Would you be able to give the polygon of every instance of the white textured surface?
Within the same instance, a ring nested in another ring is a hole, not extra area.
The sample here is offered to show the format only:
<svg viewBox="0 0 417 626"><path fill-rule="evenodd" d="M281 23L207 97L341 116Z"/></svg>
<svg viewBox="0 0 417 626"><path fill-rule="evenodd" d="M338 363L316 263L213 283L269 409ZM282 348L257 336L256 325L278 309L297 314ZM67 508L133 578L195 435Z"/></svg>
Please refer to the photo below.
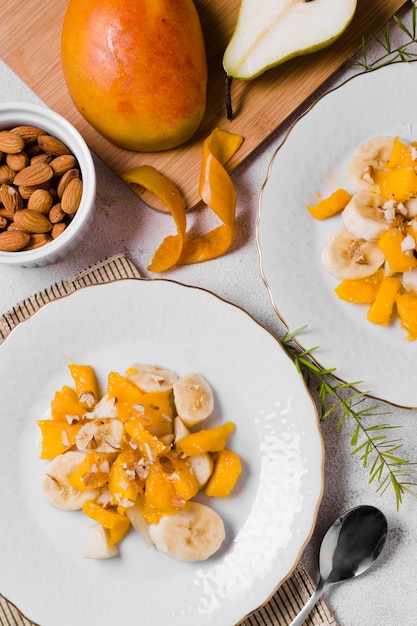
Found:
<svg viewBox="0 0 417 626"><path fill-rule="evenodd" d="M321 537L334 518L345 510L362 503L374 504L382 509L388 518L389 530L387 542L379 561L369 572L354 580L334 587L325 595L340 626L415 626L415 571L417 536L416 513L417 501L407 495L397 514L392 495L376 496L374 485L368 485L368 474L362 468L359 459L351 457L349 440L353 429L349 424L339 433L334 432L335 420L328 418L322 427L326 450L324 495L318 515L316 529L303 555L303 561L315 580L317 576L317 554ZM25 269L0 267L0 312L6 312L24 298L58 280L65 279L106 256L122 252L128 254L144 275L153 252L170 228L165 217L148 208L96 158L98 194L91 235L76 252L71 253L65 260L47 268ZM233 175L238 197L237 224L235 241L231 252L221 259L200 265L175 269L167 276L185 283L205 287L241 306L279 337L283 335L283 327L274 312L260 275L255 238L255 231L258 196L272 156L293 119L267 142ZM417 421L415 412L381 406L389 413L381 418L386 423L401 426L401 431L392 433L404 441L403 456L415 460L417 456ZM0 63L1 100L16 100L38 102L38 98L4 65ZM401 30L391 24L391 37L394 44L406 39ZM329 85L339 83L356 71L344 68ZM410 1L398 15L411 27ZM382 50L370 42L368 51L370 61ZM209 221L209 211L204 209L191 219ZM341 359L329 366L338 367L344 357L341 352ZM309 306L300 295L300 306ZM410 385L414 385L414 375L410 373ZM307 336L305 342L312 348Z"/></svg>
<svg viewBox="0 0 417 626"><path fill-rule="evenodd" d="M271 595L278 581L289 574L312 530L322 491L323 446L316 411L304 384L280 344L246 313L205 291L164 280L140 281L134 280L86 288L50 304L14 330L0 351L0 379L5 379L10 371L18 371L0 397L0 419L3 440L16 442L0 458L0 490L8 504L0 519L0 537L7 539L1 550L0 590L29 616L43 626L68 625L83 621L85 600L91 608L89 623L93 626L113 623L134 624L152 618L155 624L171 623L180 626L217 623L232 626ZM237 425L228 445L240 454L244 468L239 488L227 499L205 499L224 519L227 539L218 553L205 562L183 564L146 546L139 536L131 533L121 546L121 557L108 562L93 562L82 558L82 547L90 520L80 514L52 509L44 500L39 483L48 463L40 461L36 420L45 416L55 391L71 380L66 365L71 361L94 365L104 390L109 371L124 372L133 362L158 363L179 374L202 372L215 392L215 411L207 422L208 428L231 420ZM44 584L59 588L59 596L44 600ZM113 590L103 604L103 591L108 584ZM16 467L14 479L10 481L9 468ZM131 601L140 588L141 601ZM25 380L25 394L21 390L21 380Z"/></svg>

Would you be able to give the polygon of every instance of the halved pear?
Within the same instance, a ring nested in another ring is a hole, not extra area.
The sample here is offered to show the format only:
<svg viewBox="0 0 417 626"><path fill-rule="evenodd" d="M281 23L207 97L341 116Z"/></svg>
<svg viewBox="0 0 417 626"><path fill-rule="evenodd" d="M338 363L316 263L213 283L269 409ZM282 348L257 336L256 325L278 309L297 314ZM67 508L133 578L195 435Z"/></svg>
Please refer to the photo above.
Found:
<svg viewBox="0 0 417 626"><path fill-rule="evenodd" d="M229 77L249 81L269 69L286 61L293 57L312 52L329 45L341 35L350 23L356 10L357 0L242 0L235 30L224 54L223 67Z"/></svg>

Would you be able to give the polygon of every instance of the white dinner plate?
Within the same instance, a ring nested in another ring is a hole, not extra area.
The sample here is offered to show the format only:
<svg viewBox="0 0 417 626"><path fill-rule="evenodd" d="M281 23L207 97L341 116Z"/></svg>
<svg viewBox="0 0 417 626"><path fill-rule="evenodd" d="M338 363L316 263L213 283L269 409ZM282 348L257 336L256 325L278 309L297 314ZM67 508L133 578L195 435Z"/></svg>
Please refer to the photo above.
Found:
<svg viewBox="0 0 417 626"><path fill-rule="evenodd" d="M187 626L232 625L266 601L295 565L314 526L323 486L323 445L315 406L292 361L272 335L239 308L202 289L188 287L169 280L126 280L104 285L88 287L47 305L13 331L0 348L0 427L2 450L0 457L0 491L2 495L2 512L0 516L0 592L29 617L43 626L106 625ZM67 365L70 361L93 365L104 388L109 370L124 372L134 362L161 364L181 374L197 371L207 378L215 393L215 410L206 425L219 424L231 419L237 426L229 444L242 458L244 469L233 496L209 501L225 520L227 538L219 552L206 562L182 563L146 546L138 534L132 532L122 541L120 557L99 562L82 558L86 529L92 523L81 512L66 512L49 507L41 494L40 481L47 462L39 460L39 435L36 420L47 416L54 391L71 382Z"/></svg>
<svg viewBox="0 0 417 626"><path fill-rule="evenodd" d="M320 364L327 368L336 368L336 374L347 383L363 381L361 387L375 397L403 407L417 408L417 385L412 381L417 367L417 341L409 342L405 331L397 320L388 327L375 325L366 320L367 305L355 305L341 301L333 291L339 282L325 271L320 261L320 251L324 244L342 225L340 216L321 221L314 220L306 208L306 204L316 204L319 193L323 198L340 186L354 190L348 174L348 164L356 148L367 139L379 136L398 136L406 141L417 140L417 63L395 64L354 77L322 97L289 131L273 157L259 199L257 238L261 272L276 311L289 330L294 332L307 324L307 329L298 336L298 342L306 349L320 346L315 355Z"/></svg>

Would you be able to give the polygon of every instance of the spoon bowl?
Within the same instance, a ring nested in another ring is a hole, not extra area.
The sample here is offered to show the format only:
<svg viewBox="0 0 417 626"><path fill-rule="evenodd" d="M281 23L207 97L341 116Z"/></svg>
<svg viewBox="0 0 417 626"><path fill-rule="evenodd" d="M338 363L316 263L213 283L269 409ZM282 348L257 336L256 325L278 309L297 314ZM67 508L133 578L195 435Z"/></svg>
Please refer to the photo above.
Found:
<svg viewBox="0 0 417 626"><path fill-rule="evenodd" d="M373 506L361 505L346 512L336 520L327 531L322 541L319 554L319 563L320 577L317 589L297 616L289 626L301 626L317 601L328 586L357 576L366 571L377 559L385 543L388 530L387 520L382 512Z"/></svg>

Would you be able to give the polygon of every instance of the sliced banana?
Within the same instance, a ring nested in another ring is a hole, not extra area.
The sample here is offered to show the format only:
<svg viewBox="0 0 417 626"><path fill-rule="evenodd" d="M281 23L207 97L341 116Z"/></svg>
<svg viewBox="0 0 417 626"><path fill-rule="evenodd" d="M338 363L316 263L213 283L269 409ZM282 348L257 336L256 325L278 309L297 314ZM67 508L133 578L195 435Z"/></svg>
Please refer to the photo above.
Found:
<svg viewBox="0 0 417 626"><path fill-rule="evenodd" d="M363 191L355 193L341 214L342 220L345 227L358 239L373 240L377 240L385 231L389 229L396 218L395 203L389 201L379 194L368 191Z"/></svg>
<svg viewBox="0 0 417 626"><path fill-rule="evenodd" d="M106 530L99 524L94 524L87 529L87 532L84 550L83 554L84 558L97 559L108 559L119 555L119 550L117 545L109 546L108 543Z"/></svg>
<svg viewBox="0 0 417 626"><path fill-rule="evenodd" d="M157 549L162 552L167 554L180 561L199 561L206 560L219 549L225 538L225 529L223 520L213 509L203 504L195 502L188 502L183 511L172 515L162 517L158 523L149 526L149 533Z"/></svg>
<svg viewBox="0 0 417 626"><path fill-rule="evenodd" d="M199 374L195 373L191 373L176 380L173 385L174 401L177 412L183 423L188 427L192 426L201 422L207 418L213 411L214 407L214 399L212 389L206 380Z"/></svg>
<svg viewBox="0 0 417 626"><path fill-rule="evenodd" d="M84 459L85 455L81 452L77 451L69 451L56 457L47 466L42 483L42 487L43 493L48 503L57 508L65 510L80 510L85 500L94 499L100 494L100 489L81 491L71 486L68 481L68 476L76 470Z"/></svg>
<svg viewBox="0 0 417 626"><path fill-rule="evenodd" d="M349 167L349 171L353 181L359 189L368 190L376 190L374 179L374 170L383 168L390 158L394 144L394 138L388 137L377 137L369 140L360 145L355 152Z"/></svg>
<svg viewBox="0 0 417 626"><path fill-rule="evenodd" d="M109 398L108 394L105 394L96 404L92 410L85 413L83 417L90 420L108 418L117 418L117 413L116 398Z"/></svg>
<svg viewBox="0 0 417 626"><path fill-rule="evenodd" d="M85 452L95 450L98 452L116 452L121 449L124 438L124 427L122 422L115 418L109 418L105 419L95 419L83 425L77 434L76 439L76 445L79 450Z"/></svg>
<svg viewBox="0 0 417 626"><path fill-rule="evenodd" d="M134 364L126 372L127 377L141 389L144 393L151 393L157 391L164 391L172 388L173 383L177 379L177 375L171 370L158 365L146 364Z"/></svg>
<svg viewBox="0 0 417 626"><path fill-rule="evenodd" d="M331 237L321 250L321 260L326 271L335 277L341 280L347 279L364 278L373 274L384 264L384 255L378 246L376 242L358 239L349 231L343 227Z"/></svg>

